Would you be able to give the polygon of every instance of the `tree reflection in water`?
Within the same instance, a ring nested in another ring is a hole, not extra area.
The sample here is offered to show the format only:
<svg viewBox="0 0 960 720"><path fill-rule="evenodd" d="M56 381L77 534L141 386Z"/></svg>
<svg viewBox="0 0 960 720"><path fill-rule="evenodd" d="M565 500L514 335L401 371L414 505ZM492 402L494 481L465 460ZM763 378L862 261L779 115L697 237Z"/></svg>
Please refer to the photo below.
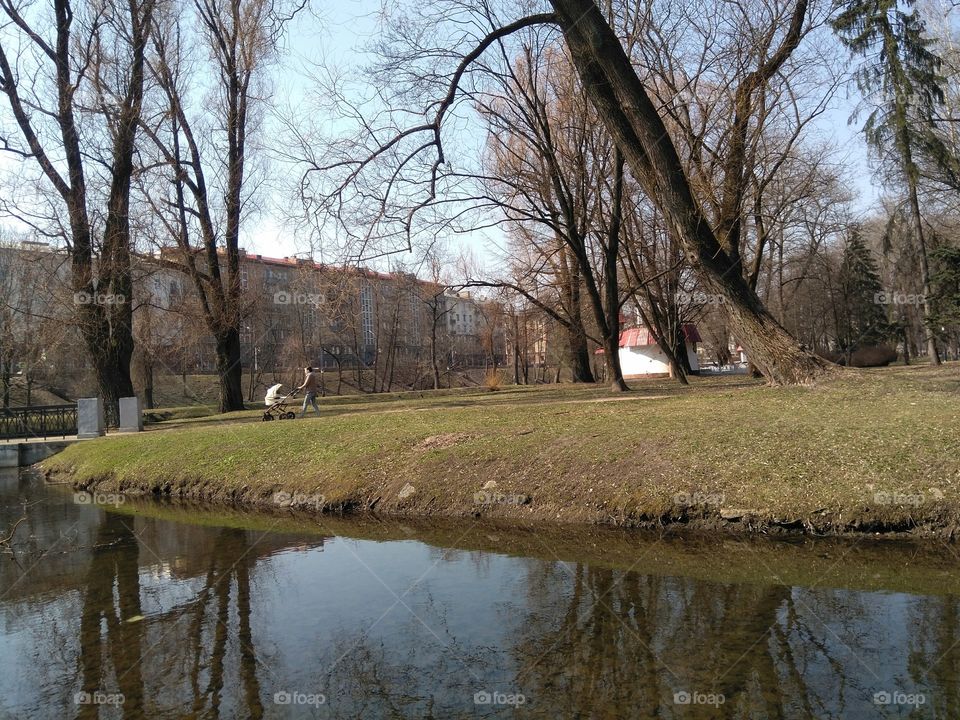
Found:
<svg viewBox="0 0 960 720"><path fill-rule="evenodd" d="M121 706L123 717L150 717L165 707L191 708L189 713L177 713L182 717L264 717L264 709L251 624L251 571L257 559L245 530L226 528L217 530L209 542L196 544L190 564L208 566L202 583L192 599L172 611L143 618L140 581L142 552L129 517L104 512L86 579L81 622L81 651L79 659L82 690L88 694L121 692L125 699ZM96 704L78 704L78 718L96 718L100 709ZM144 672L156 694L144 702ZM227 688L228 676L234 680Z"/></svg>
<svg viewBox="0 0 960 720"><path fill-rule="evenodd" d="M769 582L716 582L686 574L630 572L598 562L565 562L502 552L456 549L412 541L329 540L316 532L282 534L118 514L68 502L32 506L21 563L0 564L0 664L0 717L250 718L297 717L369 718L474 717L563 718L891 718L960 717L960 607L942 558L930 560L931 592L896 590L786 585ZM325 705L275 705L274 694L282 691L323 692ZM125 703L112 707L73 703L74 692L123 693ZM522 693L526 702L518 706L474 705L476 692ZM924 706L873 704L875 692L924 693ZM723 694L723 707L676 704L674 695L683 691ZM884 557L913 562L915 556L884 548ZM21 513L18 497L6 501L6 515ZM867 564L865 577L874 577L877 566Z"/></svg>
<svg viewBox="0 0 960 720"><path fill-rule="evenodd" d="M125 715L137 716L143 713L144 689L140 660L142 649L142 613L139 574L138 542L128 524L129 518L105 512L96 537L85 585L80 628L81 651L80 658L81 690L91 696L97 693L123 693ZM78 703L78 718L98 718L99 705Z"/></svg>

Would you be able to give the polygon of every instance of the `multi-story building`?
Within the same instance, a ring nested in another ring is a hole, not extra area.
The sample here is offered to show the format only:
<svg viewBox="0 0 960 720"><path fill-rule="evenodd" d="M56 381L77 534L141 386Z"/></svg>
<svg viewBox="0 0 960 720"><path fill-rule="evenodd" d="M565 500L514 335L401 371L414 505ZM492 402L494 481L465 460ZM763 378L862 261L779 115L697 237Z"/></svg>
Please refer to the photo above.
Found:
<svg viewBox="0 0 960 720"><path fill-rule="evenodd" d="M326 369L341 368L424 369L435 355L444 369L476 367L503 361L503 341L490 342L487 303L464 292L456 293L405 273L382 273L363 268L325 265L297 257L275 258L241 251L239 281L245 303L240 335L243 364L267 372L308 363ZM164 267L160 284L171 288L157 304L187 315L197 311L195 292L187 279L179 272ZM201 371L213 370L213 341L208 338L197 362Z"/></svg>
<svg viewBox="0 0 960 720"><path fill-rule="evenodd" d="M382 273L363 268L325 265L297 257L274 258L241 251L239 281L241 294L240 321L241 358L246 372L274 373L308 364L327 369L362 369L403 383L431 373L434 360L441 371L504 364L504 330L494 303L401 273ZM191 279L177 267L182 259L176 247L133 258L135 338L157 364L179 374L215 371L214 341L206 325L198 295ZM12 276L14 267L44 267L42 297L57 298L56 314L63 328L71 324L69 263L64 253L29 242L19 246L0 249L0 278ZM81 371L86 353L72 352ZM49 300L44 314L53 315ZM223 256L220 270L227 275Z"/></svg>
<svg viewBox="0 0 960 720"><path fill-rule="evenodd" d="M440 309L443 327L449 347L449 364L455 367L486 367L492 364L499 366L505 364L507 351L506 334L502 310L497 304L479 299L469 291L464 290L457 292L446 288L440 298Z"/></svg>

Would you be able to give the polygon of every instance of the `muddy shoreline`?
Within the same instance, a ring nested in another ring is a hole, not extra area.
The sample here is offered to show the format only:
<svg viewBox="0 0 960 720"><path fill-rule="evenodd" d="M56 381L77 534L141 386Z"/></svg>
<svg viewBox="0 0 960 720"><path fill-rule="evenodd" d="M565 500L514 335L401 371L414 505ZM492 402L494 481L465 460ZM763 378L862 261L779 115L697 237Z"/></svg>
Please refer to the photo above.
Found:
<svg viewBox="0 0 960 720"><path fill-rule="evenodd" d="M831 510L823 508L783 517L759 509L670 504L654 508L629 509L590 501L588 497L570 498L561 505L555 502L538 502L536 495L513 494L490 487L478 489L467 499L454 492L442 496L434 491L426 495L408 483L394 497L361 488L331 501L319 491L306 493L300 488L270 482L261 487L224 488L202 479L166 485L104 479L78 479L68 472L42 470L47 483L70 485L75 490L104 495L119 494L136 498L153 498L197 502L264 512L291 511L304 516L379 518L398 520L448 520L481 519L522 526L532 523L544 523L561 527L573 525L617 529L690 532L695 534L780 536L785 537L885 537L895 539L934 539L954 543L960 535L960 509L942 501L909 507L869 506Z"/></svg>

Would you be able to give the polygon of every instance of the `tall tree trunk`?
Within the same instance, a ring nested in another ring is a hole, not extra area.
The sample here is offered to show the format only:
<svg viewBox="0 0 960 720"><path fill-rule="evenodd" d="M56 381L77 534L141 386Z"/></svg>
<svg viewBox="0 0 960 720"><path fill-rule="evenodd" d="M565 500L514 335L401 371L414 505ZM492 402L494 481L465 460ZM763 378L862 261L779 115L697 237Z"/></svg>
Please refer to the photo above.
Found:
<svg viewBox="0 0 960 720"><path fill-rule="evenodd" d="M917 245L921 272L922 290L924 298L923 310L925 334L927 339L927 349L931 364L935 366L941 365L941 361L936 341L936 334L932 325L931 319L933 311L931 299L932 293L928 256L926 245L926 241L919 204L916 180L908 170L908 185L911 214ZM908 158L908 163L912 162Z"/></svg>
<svg viewBox="0 0 960 720"><path fill-rule="evenodd" d="M143 374L144 386L143 384L144 406L147 409L153 409L155 406L154 391L154 365L151 359L145 359L144 363Z"/></svg>
<svg viewBox="0 0 960 720"><path fill-rule="evenodd" d="M624 379L619 356L620 322L620 308L618 268L618 261L621 238L623 203L625 159L621 151L616 149L614 155L614 182L610 223L605 239L603 277L605 320L604 326L606 344L615 349L613 353L608 359L608 366L611 372L612 389L616 391L629 391Z"/></svg>
<svg viewBox="0 0 960 720"><path fill-rule="evenodd" d="M83 151L75 114L75 97L80 81L73 72L80 59L74 56L77 38L71 35L75 12L67 0L54 1L55 41L50 46L39 39L44 33L14 22L52 60L52 66L41 71L53 81L57 99L56 108L30 107L20 96L18 78L0 41L0 91L6 95L15 120L32 157L64 203L68 222L72 288L77 307L77 321L93 367L99 394L115 417L119 398L134 395L129 369L133 351L132 324L132 291L130 259L129 194L134 165L135 138L141 115L144 80L145 47L152 30L153 1L129 2L129 27L123 26L130 44L129 64L124 65L122 56L115 57L117 75L122 83L108 89L107 96L117 98L105 114L112 144L110 158L100 158L111 179L104 216L104 233L99 253L94 247L89 213ZM65 175L43 147L42 136L33 125L33 113L50 115L58 122L60 143L54 155L61 160ZM4 9L8 19L18 15L13 5ZM111 295L111 302L100 302L100 297ZM100 72L91 68L88 60L84 71ZM101 63L102 56L96 55L92 63Z"/></svg>
<svg viewBox="0 0 960 720"><path fill-rule="evenodd" d="M603 241L602 290L597 284L590 259L587 252L585 239L580 235L571 234L575 239L571 242L591 305L604 348L604 360L606 368L606 378L612 390L617 392L630 391L623 377L619 356L620 314L617 258L619 254L620 236L622 221L622 203L624 160L622 153L616 150L615 177L613 192L611 216Z"/></svg>
<svg viewBox="0 0 960 720"><path fill-rule="evenodd" d="M569 323L564 325L567 335L569 359L573 383L594 383L595 379L590 364L590 357L586 331L583 324L579 273L571 273L570 281L565 289L566 300L568 307Z"/></svg>
<svg viewBox="0 0 960 720"><path fill-rule="evenodd" d="M910 343L906 322L901 327L901 331L902 335L904 351L904 365L910 365Z"/></svg>
<svg viewBox="0 0 960 720"><path fill-rule="evenodd" d="M620 42L592 0L551 0L584 88L595 105L635 176L652 200L664 214L691 263L698 271L708 291L722 297L728 320L737 338L770 382L780 384L807 383L827 372L828 363L802 347L768 312L744 279L741 269L722 248L701 207L695 200L676 149L656 108L647 94Z"/></svg>
<svg viewBox="0 0 960 720"><path fill-rule="evenodd" d="M583 322L583 317L581 297L581 282L578 263L569 264L564 258L562 266L563 271L561 279L564 303L567 308L568 322L561 324L565 327L567 335L568 353L572 376L572 382L577 383L594 383L595 379L590 364L589 348L587 340L587 335Z"/></svg>
<svg viewBox="0 0 960 720"><path fill-rule="evenodd" d="M99 325L98 332L87 331L82 333L92 363L98 394L102 399L109 418L115 420L119 418L119 399L125 397L135 396L130 370L130 363L132 356L132 334L127 326L126 332L120 330L111 337L111 330L107 324ZM129 338L129 343L125 342L123 338Z"/></svg>
<svg viewBox="0 0 960 720"><path fill-rule="evenodd" d="M240 351L240 342L239 333L236 328L229 328L217 334L216 339L216 363L220 393L219 394L219 409L220 413L233 411L238 408L243 408L242 367L239 361Z"/></svg>
<svg viewBox="0 0 960 720"><path fill-rule="evenodd" d="M520 349L519 324L518 315L514 312L513 319L513 351L514 361L513 365L514 375L514 385L521 385L520 364Z"/></svg>
<svg viewBox="0 0 960 720"><path fill-rule="evenodd" d="M3 359L0 363L0 380L2 380L3 388L3 407L7 409L10 405L10 393L12 374L12 362L8 359Z"/></svg>
<svg viewBox="0 0 960 720"><path fill-rule="evenodd" d="M439 364L438 349L438 325L442 316L440 312L440 302L441 294L434 294L428 304L431 314L430 341L430 362L433 387L436 390L440 388L440 380L441 376Z"/></svg>
<svg viewBox="0 0 960 720"><path fill-rule="evenodd" d="M567 329L568 353L572 376L572 382L577 383L594 383L595 381L590 364L589 349L586 336L581 323L579 326L575 325Z"/></svg>

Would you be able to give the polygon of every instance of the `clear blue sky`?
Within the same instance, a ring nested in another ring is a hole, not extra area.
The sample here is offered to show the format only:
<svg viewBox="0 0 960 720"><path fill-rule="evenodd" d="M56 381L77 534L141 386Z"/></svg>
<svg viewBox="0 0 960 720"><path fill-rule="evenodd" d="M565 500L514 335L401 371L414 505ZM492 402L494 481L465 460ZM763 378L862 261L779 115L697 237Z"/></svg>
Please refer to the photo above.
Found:
<svg viewBox="0 0 960 720"><path fill-rule="evenodd" d="M380 0L315 0L313 13L302 14L289 29L289 52L276 72L275 100L282 104L300 105L313 89L305 78L304 68L311 63L321 61L341 67L354 67L364 65L369 59L365 49L377 35ZM859 207L866 209L875 202L877 195L868 166L865 146L857 128L849 126L847 121L854 104L843 90L837 96L836 107L818 120L817 131L843 148L856 185L852 189L860 195ZM298 211L291 198L273 192L264 213L246 226L242 242L250 250L264 254L282 256L304 251L307 246L284 226L284 216ZM493 260L490 233L460 240L482 260ZM12 160L0 152L0 171L11 168ZM282 174L286 170L276 163L273 169ZM465 142L467 146L477 147L477 142ZM474 127L477 133L483 132L479 124Z"/></svg>
<svg viewBox="0 0 960 720"><path fill-rule="evenodd" d="M335 3L318 4L315 14L320 17L304 16L291 31L291 55L284 63L283 81L277 91L277 98L293 104L311 89L298 72L308 62L322 59L342 67L362 65L369 59L364 49L376 36L378 30L377 15L380 9L380 0L339 0ZM857 101L844 89L837 93L833 108L817 120L815 131L822 136L831 139L841 148L854 185L851 189L858 197L857 208L866 211L876 203L878 195L867 160L867 151L858 127L849 125L848 121ZM246 244L264 254L286 255L305 250L305 246L281 227L282 218L266 216L248 230ZM492 260L489 235L462 239L480 258ZM475 132L483 132L478 124Z"/></svg>

